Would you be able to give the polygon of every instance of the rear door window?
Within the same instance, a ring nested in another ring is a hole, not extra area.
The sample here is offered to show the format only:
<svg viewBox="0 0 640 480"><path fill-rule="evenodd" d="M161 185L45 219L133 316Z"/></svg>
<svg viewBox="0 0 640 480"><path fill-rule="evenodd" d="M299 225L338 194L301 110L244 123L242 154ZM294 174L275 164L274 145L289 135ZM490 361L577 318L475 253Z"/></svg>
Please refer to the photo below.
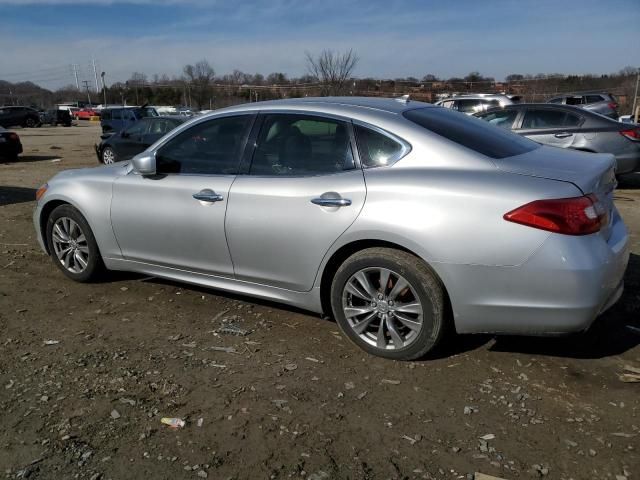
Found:
<svg viewBox="0 0 640 480"><path fill-rule="evenodd" d="M444 109L432 108L421 108L404 112L403 116L409 120L438 135L450 141L489 157L497 159L518 155L528 152L540 147L539 144L511 132L495 128L480 119Z"/></svg>
<svg viewBox="0 0 640 480"><path fill-rule="evenodd" d="M584 101L584 97L582 96L576 96L572 97L567 97L566 100L565 104L568 105L580 105L585 103Z"/></svg>
<svg viewBox="0 0 640 480"><path fill-rule="evenodd" d="M339 172L355 167L347 123L337 120L316 116L291 114L269 114L264 117L250 171L251 175L306 176L325 175Z"/></svg>
<svg viewBox="0 0 640 480"><path fill-rule="evenodd" d="M483 100L466 99L456 100L456 106L458 111L465 113L474 113L478 112L482 110L482 106Z"/></svg>
<svg viewBox="0 0 640 480"><path fill-rule="evenodd" d="M523 129L547 129L578 126L580 122L580 117L563 111L545 110L530 109L526 111L523 121L522 126Z"/></svg>

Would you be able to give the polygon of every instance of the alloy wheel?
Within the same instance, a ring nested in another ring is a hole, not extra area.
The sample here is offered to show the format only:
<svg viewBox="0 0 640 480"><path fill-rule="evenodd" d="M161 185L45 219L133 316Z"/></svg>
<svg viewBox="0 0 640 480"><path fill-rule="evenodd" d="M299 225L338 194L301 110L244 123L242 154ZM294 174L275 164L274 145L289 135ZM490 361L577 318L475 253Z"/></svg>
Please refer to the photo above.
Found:
<svg viewBox="0 0 640 480"><path fill-rule="evenodd" d="M342 306L344 315L351 329L364 341L377 348L387 350L395 350L408 347L417 339L423 326L423 307L415 289L405 277L387 268L372 267L363 269L352 275L343 287Z"/></svg>
<svg viewBox="0 0 640 480"><path fill-rule="evenodd" d="M86 237L78 223L68 217L61 217L53 224L52 235L52 242L56 256L63 266L69 271L73 273L81 273L86 269L89 262L89 248Z"/></svg>
<svg viewBox="0 0 640 480"><path fill-rule="evenodd" d="M110 148L106 147L102 154L103 163L106 164L113 164L115 161L115 155L114 151Z"/></svg>

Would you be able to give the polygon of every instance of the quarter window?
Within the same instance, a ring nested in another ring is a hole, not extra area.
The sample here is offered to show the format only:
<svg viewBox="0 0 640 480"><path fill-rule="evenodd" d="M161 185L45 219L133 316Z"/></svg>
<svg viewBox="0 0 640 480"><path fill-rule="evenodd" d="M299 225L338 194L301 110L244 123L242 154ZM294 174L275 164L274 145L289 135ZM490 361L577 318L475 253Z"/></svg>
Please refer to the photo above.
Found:
<svg viewBox="0 0 640 480"><path fill-rule="evenodd" d="M387 166L392 164L399 160L407 150L402 144L386 135L368 128L357 125L355 131L360 159L364 167L372 167Z"/></svg>
<svg viewBox="0 0 640 480"><path fill-rule="evenodd" d="M269 114L264 117L250 171L251 175L308 176L330 174L353 168L354 164L347 124L341 121L315 116L288 114Z"/></svg>
<svg viewBox="0 0 640 480"><path fill-rule="evenodd" d="M156 157L157 172L163 174L170 173L216 175L231 175L237 173L240 154L244 145L251 118L249 115L236 116L219 118L196 124L173 138L158 151Z"/></svg>
<svg viewBox="0 0 640 480"><path fill-rule="evenodd" d="M598 95L587 95L586 98L586 103L588 104L600 102L604 100L602 96Z"/></svg>

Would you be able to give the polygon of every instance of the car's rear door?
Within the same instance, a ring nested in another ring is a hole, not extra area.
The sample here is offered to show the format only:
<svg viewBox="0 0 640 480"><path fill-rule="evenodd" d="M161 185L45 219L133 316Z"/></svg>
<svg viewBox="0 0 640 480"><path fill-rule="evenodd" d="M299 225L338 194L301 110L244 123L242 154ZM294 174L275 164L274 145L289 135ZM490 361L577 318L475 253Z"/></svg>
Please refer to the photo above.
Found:
<svg viewBox="0 0 640 480"><path fill-rule="evenodd" d="M200 273L232 277L233 269L224 230L224 223L229 191L238 171L239 161L254 115L245 114L219 117L198 122L167 141L156 152L157 175L145 176L132 173L117 179L114 184L111 212L113 229L124 257L130 260Z"/></svg>
<svg viewBox="0 0 640 480"><path fill-rule="evenodd" d="M246 174L237 176L230 192L225 226L236 278L243 280L299 291L311 290L321 261L330 247L355 220L364 205L366 190L363 173L355 161L352 124L346 119L309 113L286 113L264 112L252 136L256 147Z"/></svg>
<svg viewBox="0 0 640 480"><path fill-rule="evenodd" d="M568 148L575 142L576 138L580 131L580 126L583 121L582 117L578 114L561 109L557 109L541 107L526 108L519 128L513 131L517 133L540 143L561 148Z"/></svg>

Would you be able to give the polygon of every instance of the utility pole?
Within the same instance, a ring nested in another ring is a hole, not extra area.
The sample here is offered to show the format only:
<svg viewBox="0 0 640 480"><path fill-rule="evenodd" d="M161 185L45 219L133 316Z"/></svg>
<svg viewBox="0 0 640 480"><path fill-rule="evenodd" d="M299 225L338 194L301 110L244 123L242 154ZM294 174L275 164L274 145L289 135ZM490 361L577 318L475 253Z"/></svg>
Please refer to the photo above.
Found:
<svg viewBox="0 0 640 480"><path fill-rule="evenodd" d="M92 58L92 62L94 74L95 81L96 93L99 93L98 77L97 74L95 58Z"/></svg>
<svg viewBox="0 0 640 480"><path fill-rule="evenodd" d="M105 82L105 74L104 70L101 74L102 85L104 101L104 106L106 109L107 103L106 85Z"/></svg>
<svg viewBox="0 0 640 480"><path fill-rule="evenodd" d="M87 80L84 80L83 83L87 93L88 103L91 104L90 94L89 83Z"/></svg>
<svg viewBox="0 0 640 480"><path fill-rule="evenodd" d="M78 76L77 70L78 66L78 64L72 64L73 71L75 79L77 90L80 91Z"/></svg>
<svg viewBox="0 0 640 480"><path fill-rule="evenodd" d="M638 68L637 71L636 83L634 97L633 105L631 115L633 116L631 117L636 123L640 121L640 116L636 116L636 110L638 93L638 89L640 81L640 68Z"/></svg>

